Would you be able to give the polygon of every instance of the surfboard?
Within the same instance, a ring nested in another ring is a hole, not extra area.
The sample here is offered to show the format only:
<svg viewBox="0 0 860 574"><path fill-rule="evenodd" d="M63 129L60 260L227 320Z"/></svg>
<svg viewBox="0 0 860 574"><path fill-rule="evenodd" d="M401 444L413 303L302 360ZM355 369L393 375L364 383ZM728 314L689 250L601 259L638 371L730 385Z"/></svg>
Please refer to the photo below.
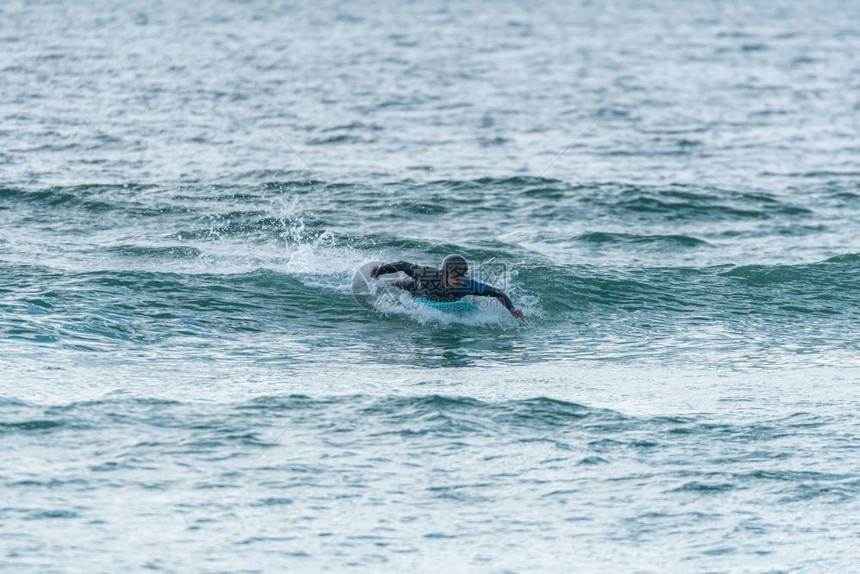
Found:
<svg viewBox="0 0 860 574"><path fill-rule="evenodd" d="M479 306L476 302L467 300L459 300L448 302L440 302L428 300L420 297L413 297L414 301L427 307L447 312L464 313L471 313L479 311Z"/></svg>

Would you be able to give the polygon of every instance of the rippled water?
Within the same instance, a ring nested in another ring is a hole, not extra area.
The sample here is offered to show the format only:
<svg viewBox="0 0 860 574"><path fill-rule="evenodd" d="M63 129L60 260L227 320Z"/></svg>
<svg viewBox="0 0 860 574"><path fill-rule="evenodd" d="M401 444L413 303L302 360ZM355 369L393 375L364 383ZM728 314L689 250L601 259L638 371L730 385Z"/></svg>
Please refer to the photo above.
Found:
<svg viewBox="0 0 860 574"><path fill-rule="evenodd" d="M859 563L860 254L860 20L850 1L785 6L709 2L488 4L197 2L192 9L164 2L10 2L0 7L0 434L0 569L12 571L320 571L853 571ZM371 259L437 264L452 251L461 253L508 292L529 319L522 325L497 308L467 316L400 305L383 314L361 307L350 292L355 269Z"/></svg>

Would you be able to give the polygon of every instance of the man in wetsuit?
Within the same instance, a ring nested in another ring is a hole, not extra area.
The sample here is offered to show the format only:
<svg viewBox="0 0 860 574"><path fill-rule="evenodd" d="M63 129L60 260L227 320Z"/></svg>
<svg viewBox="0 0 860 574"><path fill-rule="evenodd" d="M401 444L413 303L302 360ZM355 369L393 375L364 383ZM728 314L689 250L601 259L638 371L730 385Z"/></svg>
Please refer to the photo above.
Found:
<svg viewBox="0 0 860 574"><path fill-rule="evenodd" d="M433 267L416 265L403 261L381 265L371 270L371 277L375 279L384 274L403 272L410 278L391 283L393 286L410 292L414 296L422 297L430 301L443 302L456 301L467 295L496 297L515 318L524 319L522 311L515 308L511 300L504 292L493 287L466 277L468 266L466 259L459 255L449 255L443 261L441 270Z"/></svg>

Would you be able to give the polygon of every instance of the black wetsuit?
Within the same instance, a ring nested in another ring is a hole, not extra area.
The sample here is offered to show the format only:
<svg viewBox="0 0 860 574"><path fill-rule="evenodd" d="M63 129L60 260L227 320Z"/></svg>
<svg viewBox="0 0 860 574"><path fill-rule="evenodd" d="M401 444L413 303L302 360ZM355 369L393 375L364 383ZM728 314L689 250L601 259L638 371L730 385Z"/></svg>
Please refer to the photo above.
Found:
<svg viewBox="0 0 860 574"><path fill-rule="evenodd" d="M403 261L382 265L375 270L374 277L385 274L399 272L404 272L409 278L390 283L396 287L408 291L414 296L421 297L433 302L450 302L458 300L467 295L496 297L511 313L515 310L513 303L504 292L489 285L479 282L468 277L464 277L463 287L447 289L444 283L442 270L433 267L416 265Z"/></svg>

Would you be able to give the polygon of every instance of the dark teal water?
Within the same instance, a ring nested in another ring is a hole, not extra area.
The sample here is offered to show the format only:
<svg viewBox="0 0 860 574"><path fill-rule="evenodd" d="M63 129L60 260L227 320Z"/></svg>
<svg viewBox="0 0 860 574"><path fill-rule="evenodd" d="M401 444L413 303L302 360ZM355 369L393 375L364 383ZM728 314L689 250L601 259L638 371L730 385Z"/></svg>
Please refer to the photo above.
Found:
<svg viewBox="0 0 860 574"><path fill-rule="evenodd" d="M854 4L612 3L463 4L196 2L193 8L158 2L98 2L11 2L0 7L0 458L0 569L11 571L407 571L547 572L562 571L852 571L858 567L860 467L860 309L860 22ZM367 310L351 294L354 271L370 260L434 263L460 252L509 294L529 319L521 324L499 309L457 315L400 304L384 313Z"/></svg>

